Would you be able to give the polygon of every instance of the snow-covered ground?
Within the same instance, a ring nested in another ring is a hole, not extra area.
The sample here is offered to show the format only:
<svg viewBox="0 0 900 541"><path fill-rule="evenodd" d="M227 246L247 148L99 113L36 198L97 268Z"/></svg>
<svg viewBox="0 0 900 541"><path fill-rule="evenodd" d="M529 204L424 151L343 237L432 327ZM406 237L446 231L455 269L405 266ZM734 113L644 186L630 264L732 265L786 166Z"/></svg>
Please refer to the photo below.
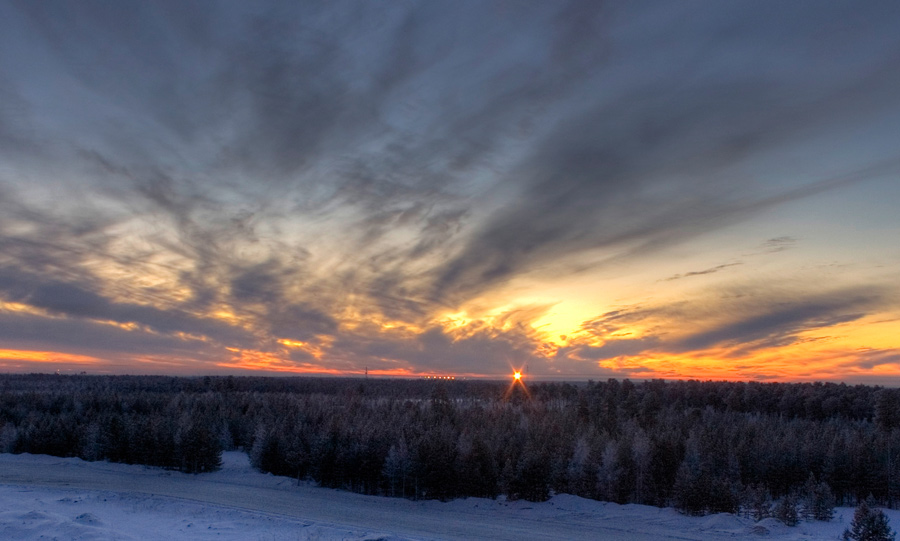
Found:
<svg viewBox="0 0 900 541"><path fill-rule="evenodd" d="M254 472L243 453L225 453L223 470L212 474L190 475L144 467L33 455L0 454L0 539L118 540L147 539L221 540L448 539L606 539L628 541L661 540L778 539L838 539L852 517L853 509L840 508L831 523L804 523L791 529L771 518L760 523L726 514L695 518L683 516L674 510L635 505L616 505L561 494L544 503L498 501L472 498L444 503L357 495ZM900 512L887 510L893 529L900 525Z"/></svg>

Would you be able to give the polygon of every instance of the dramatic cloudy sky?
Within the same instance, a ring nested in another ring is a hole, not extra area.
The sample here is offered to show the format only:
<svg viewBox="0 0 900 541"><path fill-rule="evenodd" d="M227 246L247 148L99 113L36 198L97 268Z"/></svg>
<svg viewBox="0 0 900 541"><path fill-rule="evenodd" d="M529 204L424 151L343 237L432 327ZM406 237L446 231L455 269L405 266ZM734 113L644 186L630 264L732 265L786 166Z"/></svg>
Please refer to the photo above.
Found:
<svg viewBox="0 0 900 541"><path fill-rule="evenodd" d="M432 1L352 2L93 2L0 0L0 371L199 374L300 373L503 376L525 364L533 378L640 378L816 379L900 383L900 2L884 1L607 2Z"/></svg>

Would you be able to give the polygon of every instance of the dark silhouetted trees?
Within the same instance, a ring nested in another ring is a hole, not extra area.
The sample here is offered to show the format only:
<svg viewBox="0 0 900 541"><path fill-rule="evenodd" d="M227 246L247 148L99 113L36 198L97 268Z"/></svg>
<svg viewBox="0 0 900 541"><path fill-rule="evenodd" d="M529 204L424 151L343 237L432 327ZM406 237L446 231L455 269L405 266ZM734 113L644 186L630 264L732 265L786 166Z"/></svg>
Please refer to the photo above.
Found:
<svg viewBox="0 0 900 541"><path fill-rule="evenodd" d="M831 519L835 504L854 504L871 494L880 505L894 505L900 495L897 454L900 449L900 422L897 417L898 390L848 385L678 381L610 381L581 384L537 383L510 395L507 382L302 378L216 377L199 378L2 375L0 381L0 451L41 453L157 466L199 474L217 469L222 449L245 449L257 470L357 492L415 498L498 497L542 500L561 492L622 503L672 505L689 514L740 512L757 519L775 515L786 521Z"/></svg>

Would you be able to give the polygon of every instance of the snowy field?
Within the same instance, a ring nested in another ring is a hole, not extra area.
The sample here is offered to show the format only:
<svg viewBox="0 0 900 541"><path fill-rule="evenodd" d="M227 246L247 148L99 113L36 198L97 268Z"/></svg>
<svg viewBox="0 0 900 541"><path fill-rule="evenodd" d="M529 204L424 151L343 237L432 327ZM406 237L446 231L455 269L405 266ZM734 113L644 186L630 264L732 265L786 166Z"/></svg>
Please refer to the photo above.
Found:
<svg viewBox="0 0 900 541"><path fill-rule="evenodd" d="M743 539L837 539L852 518L853 509L840 508L831 523L803 523L791 529L770 518L760 523L726 514L688 518L671 509L604 503L561 494L544 503L469 498L445 503L366 496L327 489L253 471L243 453L224 453L222 470L211 474L191 475L145 467L42 456L0 454L0 539L119 540L173 539L186 540L274 540L529 539L691 540ZM900 511L886 511L895 530L900 523Z"/></svg>

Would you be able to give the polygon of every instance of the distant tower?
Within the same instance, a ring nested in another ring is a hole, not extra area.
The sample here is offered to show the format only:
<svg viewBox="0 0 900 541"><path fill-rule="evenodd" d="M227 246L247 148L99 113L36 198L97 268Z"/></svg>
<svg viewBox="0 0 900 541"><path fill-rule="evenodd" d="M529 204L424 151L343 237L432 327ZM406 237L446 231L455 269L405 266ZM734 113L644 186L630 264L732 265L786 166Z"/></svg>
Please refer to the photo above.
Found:
<svg viewBox="0 0 900 541"><path fill-rule="evenodd" d="M368 369L366 365L365 367L365 376L366 380L368 376Z"/></svg>

